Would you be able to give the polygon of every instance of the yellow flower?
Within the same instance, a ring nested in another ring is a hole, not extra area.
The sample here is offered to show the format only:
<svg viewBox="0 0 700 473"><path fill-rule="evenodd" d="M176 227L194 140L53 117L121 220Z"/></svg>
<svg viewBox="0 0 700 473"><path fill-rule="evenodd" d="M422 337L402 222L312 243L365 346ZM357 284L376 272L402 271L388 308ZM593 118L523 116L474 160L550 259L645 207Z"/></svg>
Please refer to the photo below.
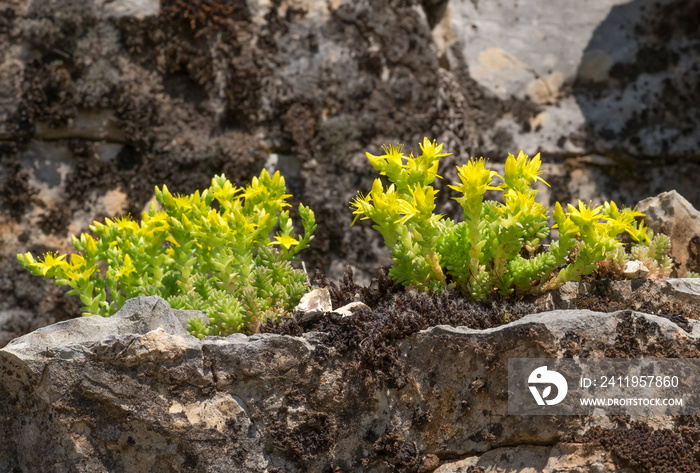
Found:
<svg viewBox="0 0 700 473"><path fill-rule="evenodd" d="M43 261L36 262L34 266L40 270L44 276L53 269L57 269L61 268L66 269L69 267L68 263L64 260L67 255L60 255L59 257L57 253L55 255L50 252L44 255Z"/></svg>
<svg viewBox="0 0 700 473"><path fill-rule="evenodd" d="M403 145L391 145L389 146L383 146L384 155L378 156L371 155L370 153L366 153L367 158L375 169L379 170L382 175L386 175L385 169L388 168L397 171L405 166L403 162L404 156L402 151L403 149Z"/></svg>
<svg viewBox="0 0 700 473"><path fill-rule="evenodd" d="M172 235L168 235L166 238L166 240L176 247L180 247L181 246L178 242Z"/></svg>
<svg viewBox="0 0 700 473"><path fill-rule="evenodd" d="M114 224L116 225L118 229L125 229L137 232L140 228L139 224L133 220L128 215L122 217L116 218L113 222L108 219L106 221L109 225Z"/></svg>
<svg viewBox="0 0 700 473"><path fill-rule="evenodd" d="M397 219L395 223L403 224L415 216L418 212L417 207L413 204L407 201L402 199L398 199L398 203L397 201L399 211L403 214L403 217Z"/></svg>
<svg viewBox="0 0 700 473"><path fill-rule="evenodd" d="M621 212L614 202L604 202L603 217L609 222L610 226L609 234L616 235L626 230L636 242L648 241L647 229L645 228L643 223L638 227L634 217L643 217L646 215L633 209L624 208Z"/></svg>
<svg viewBox="0 0 700 473"><path fill-rule="evenodd" d="M435 207L435 195L439 192L430 186L422 186L421 184L417 184L415 188L410 190L413 201L413 207L417 213L431 215Z"/></svg>
<svg viewBox="0 0 700 473"><path fill-rule="evenodd" d="M97 265L95 264L87 268L83 268L86 264L85 259L81 255L77 254L72 254L71 257L70 267L66 269L66 276L72 280L87 279L97 270Z"/></svg>
<svg viewBox="0 0 700 473"><path fill-rule="evenodd" d="M649 243L650 239L647 227L643 221L637 226L633 224L626 228L627 232L628 232L632 239L639 243Z"/></svg>
<svg viewBox="0 0 700 473"><path fill-rule="evenodd" d="M380 156L376 156L366 153L366 155L373 167L383 175L387 176L390 181L394 183L405 183L407 175L405 160L413 161L413 156L406 158L403 153L401 145L392 145L388 147L383 147L385 154Z"/></svg>
<svg viewBox="0 0 700 473"><path fill-rule="evenodd" d="M295 239L289 235L284 235L278 234L275 238L274 244L279 244L287 250L289 250L291 247L299 244L299 241Z"/></svg>
<svg viewBox="0 0 700 473"><path fill-rule="evenodd" d="M128 254L125 254L124 260L115 277L118 280L128 276L135 271L135 267L134 269L132 261Z"/></svg>
<svg viewBox="0 0 700 473"><path fill-rule="evenodd" d="M363 220L368 218L367 213L371 211L371 200L372 202L371 192L364 197L361 192L358 192L358 196L351 202L351 209L354 208L353 213L355 216L351 225L354 225L357 219L361 217Z"/></svg>
<svg viewBox="0 0 700 473"><path fill-rule="evenodd" d="M289 198L292 194L283 194L285 187L285 180L277 170L271 178L266 169L263 169L259 177L253 177L252 181L245 189L241 197L245 199L247 206L249 200L255 203L260 202L273 203L281 208L287 207L291 205L283 201Z"/></svg>
<svg viewBox="0 0 700 473"><path fill-rule="evenodd" d="M485 162L483 158L472 159L465 165L458 167L458 173L461 183L460 185L449 185L450 188L462 193L468 198L482 195L488 190L501 190L503 186L492 186L492 179L495 177L502 177L494 171L489 170L485 168Z"/></svg>
<svg viewBox="0 0 700 473"><path fill-rule="evenodd" d="M601 217L599 214L603 206L602 205L594 208L592 205L588 206L580 200L578 202L578 209L568 203L568 216L575 225L582 229L588 228L592 225Z"/></svg>
<svg viewBox="0 0 700 473"><path fill-rule="evenodd" d="M427 137L424 137L423 143L419 145L425 157L431 160L451 155L451 153L442 153L443 144L436 145L436 141L431 142Z"/></svg>
<svg viewBox="0 0 700 473"><path fill-rule="evenodd" d="M86 253L89 257L93 257L96 255L97 251L97 246L95 241L93 237L87 234L80 235L85 237L85 249Z"/></svg>
<svg viewBox="0 0 700 473"><path fill-rule="evenodd" d="M507 210L510 214L515 214L517 219L523 212L527 215L538 217L546 217L546 211L543 205L535 201L535 196L531 194L516 191L515 193L508 194L505 198L505 203L501 205L499 212L503 212Z"/></svg>
<svg viewBox="0 0 700 473"><path fill-rule="evenodd" d="M226 222L216 210L211 209L206 217L206 221L211 224L212 228L216 230L221 231L228 228Z"/></svg>
<svg viewBox="0 0 700 473"><path fill-rule="evenodd" d="M213 192L212 195L221 203L230 202L237 193L242 192L242 189L235 187L229 180L225 180L221 186L214 178L212 181L212 188Z"/></svg>
<svg viewBox="0 0 700 473"><path fill-rule="evenodd" d="M169 218L166 212L157 210L154 204L152 204L149 211L143 213L142 217L143 227L150 228L154 230L159 229L165 230L169 229Z"/></svg>
<svg viewBox="0 0 700 473"><path fill-rule="evenodd" d="M508 157L505 166L505 171L504 173L506 180L522 178L526 180L528 184L537 180L540 180L548 186L550 185L538 176L545 172L539 169L541 165L541 161L539 153L528 162L528 156L521 150L517 158L517 159L510 153Z"/></svg>

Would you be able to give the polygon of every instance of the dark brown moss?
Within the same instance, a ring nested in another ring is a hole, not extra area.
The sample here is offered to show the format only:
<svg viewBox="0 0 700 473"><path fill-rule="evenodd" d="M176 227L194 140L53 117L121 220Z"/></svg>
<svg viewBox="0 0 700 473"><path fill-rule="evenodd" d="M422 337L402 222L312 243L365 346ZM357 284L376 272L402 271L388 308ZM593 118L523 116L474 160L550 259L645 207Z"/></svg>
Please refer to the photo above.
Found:
<svg viewBox="0 0 700 473"><path fill-rule="evenodd" d="M174 26L178 26L182 31L189 32L196 38L206 34L211 34L228 26L230 21L235 18L241 19L249 17L245 2L233 0L198 0L194 1L178 0L165 0L161 8L169 18Z"/></svg>
<svg viewBox="0 0 700 473"><path fill-rule="evenodd" d="M61 234L65 232L70 222L71 214L66 208L53 208L55 209L50 209L40 215L37 226L46 234Z"/></svg>
<svg viewBox="0 0 700 473"><path fill-rule="evenodd" d="M333 350L338 354L349 356L353 362L348 364L348 368L356 372L366 382L380 381L399 388L405 385L406 379L395 342L407 338L420 331L436 325L464 326L476 329L485 329L515 320L533 312L533 303L525 301L501 301L471 302L448 293L421 293L405 289L388 278L386 272L376 279L371 287L362 287L353 282L351 271L347 271L342 280L337 284L320 277L317 281L320 286L329 288L334 309L354 300L362 301L374 310L357 310L354 316L342 319L325 317L302 327L295 319L287 319L278 325L269 324L263 327L262 332L298 335L307 331L320 332L320 344L316 351L316 357L323 358Z"/></svg>
<svg viewBox="0 0 700 473"><path fill-rule="evenodd" d="M37 192L29 183L29 174L19 161L14 147L6 144L0 144L0 203L7 213L18 220L25 212L31 202L32 198Z"/></svg>
<svg viewBox="0 0 700 473"><path fill-rule="evenodd" d="M276 326L271 322L262 328L263 332L300 336L305 332L318 332L316 354L319 363L332 354L349 357L350 361L347 365L348 375L357 376L368 384L379 382L399 388L405 385L406 379L396 342L407 338L420 331L436 325L464 326L475 329L486 329L514 321L526 315L544 311L543 299L494 299L476 302L466 300L448 292L438 293L421 293L402 287L390 279L385 271L368 287L357 285L349 267L343 278L337 283L328 280L321 275L317 275L316 284L329 289L333 305L336 309L353 301L361 301L372 309L356 310L353 318L325 317L304 325L292 318L286 319ZM695 356L680 353L673 343L658 342L650 333L653 328L643 319L633 318L630 308L665 317L687 331L690 327L685 312L653 298L648 283L635 288L630 299L614 300L611 287L603 282L592 284L591 291L577 299L577 307L607 312L627 310L616 327L617 335L614 345L606 348L607 356L615 358L635 357L642 354L666 357ZM599 342L594 340L588 341L569 333L562 341L562 348L571 356L583 356Z"/></svg>
<svg viewBox="0 0 700 473"><path fill-rule="evenodd" d="M646 424L634 423L631 428L604 429L599 427L592 428L585 436L585 441L601 446L613 454L622 465L640 472L669 473L696 473L700 471L700 466L694 454L694 448L689 444L676 432L666 429L654 430Z"/></svg>
<svg viewBox="0 0 700 473"><path fill-rule="evenodd" d="M59 128L67 126L70 120L76 117L77 110L73 95L71 70L61 62L44 62L35 60L28 64L24 72L22 98L27 110L30 120L43 122L52 128Z"/></svg>
<svg viewBox="0 0 700 473"><path fill-rule="evenodd" d="M379 438L373 445L374 450L379 458L390 464L396 472L412 473L417 472L420 464L421 456L414 442L410 442L400 435L393 432L389 432Z"/></svg>
<svg viewBox="0 0 700 473"><path fill-rule="evenodd" d="M279 420L273 423L265 429L266 435L276 447L288 452L297 460L305 461L328 452L335 444L337 430L332 418L325 414L316 412L303 412L294 414L298 417L292 428L289 424L289 411L285 408L281 408L279 415Z"/></svg>

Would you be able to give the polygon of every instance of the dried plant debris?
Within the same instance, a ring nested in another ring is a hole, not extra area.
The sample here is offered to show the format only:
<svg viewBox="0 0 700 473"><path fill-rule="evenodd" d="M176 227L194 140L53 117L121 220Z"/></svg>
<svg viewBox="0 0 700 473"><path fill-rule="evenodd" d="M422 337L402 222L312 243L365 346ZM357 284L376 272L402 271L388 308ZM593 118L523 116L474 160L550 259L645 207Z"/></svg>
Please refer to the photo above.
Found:
<svg viewBox="0 0 700 473"><path fill-rule="evenodd" d="M321 452L328 452L336 442L338 430L332 417L320 412L307 412L291 413L295 418L294 426L290 426L287 416L290 415L288 408L282 407L279 413L279 420L272 423L265 429L265 433L275 446L287 452L295 459L301 461L308 461Z"/></svg>
<svg viewBox="0 0 700 473"><path fill-rule="evenodd" d="M359 285L355 283L352 268L348 265L342 278L337 284L329 280L319 271L316 272L315 284L321 287L328 287L334 308L341 307L355 301L361 301L370 307L374 307L378 306L380 302L385 301L391 298L394 293L403 292L403 286L388 277L388 271L384 268L379 277L373 281L377 284L368 287Z"/></svg>

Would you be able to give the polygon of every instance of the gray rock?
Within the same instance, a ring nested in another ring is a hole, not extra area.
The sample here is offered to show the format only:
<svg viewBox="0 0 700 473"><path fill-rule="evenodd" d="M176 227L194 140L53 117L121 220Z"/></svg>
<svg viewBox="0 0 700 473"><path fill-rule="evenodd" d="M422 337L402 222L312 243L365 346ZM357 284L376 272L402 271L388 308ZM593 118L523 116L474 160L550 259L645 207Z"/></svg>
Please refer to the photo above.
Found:
<svg viewBox="0 0 700 473"><path fill-rule="evenodd" d="M517 473L605 473L609 472L632 473L632 471L616 463L608 452L587 448L581 444L565 443L558 443L553 446L522 446L498 448L485 453L455 462L448 462L436 469L433 473L465 473L471 471L478 471L484 473L498 473L502 472Z"/></svg>
<svg viewBox="0 0 700 473"><path fill-rule="evenodd" d="M173 310L161 297L151 296L127 300L121 310L111 317L91 316L60 322L37 330L12 341L5 348L8 353L22 353L33 376L40 376L44 366L41 361L47 356L57 356L61 358L81 357L82 350L78 347L74 350L66 347L80 346L117 337L122 335L145 334L159 328L168 334L182 336L187 335L186 324L190 317L202 314L198 311L183 311Z"/></svg>
<svg viewBox="0 0 700 473"><path fill-rule="evenodd" d="M555 291L544 297L551 297L553 306L550 308L563 309L576 309L576 299L579 294L580 286L586 283L579 283L570 281L565 283Z"/></svg>
<svg viewBox="0 0 700 473"><path fill-rule="evenodd" d="M394 385L389 369L384 382L367 372L361 379L357 367L333 346L326 346L317 332L300 337L273 335L207 337L201 341L185 333L180 314L157 297L148 297L131 301L113 318L90 317L63 322L17 339L0 352L0 416L3 420L4 441L0 443L0 471L56 472L56 465L68 465L62 471L101 471L166 472L187 469L203 471L321 471L333 464L344 471L387 472L409 467L421 472L437 469L440 457L453 459L441 466L440 473L463 471L468 466L484 466L486 471L528 471L525 467L541 467L543 471L626 471L611 453L596 444L575 439L597 427L614 434L616 428L636 430L635 443L656 442L634 422L643 422L657 430L687 428L689 420L671 416L651 419L611 418L603 416L507 416L507 359L517 357L625 357L634 346L634 357L700 357L700 323L692 319L688 333L667 319L634 311L603 313L584 310L553 311L530 315L504 326L483 330L440 325L392 342L399 354L395 368L405 382ZM700 285L684 280L672 280L659 287L660 294L681 292L696 302L700 297Z"/></svg>
<svg viewBox="0 0 700 473"><path fill-rule="evenodd" d="M616 302L628 307L640 309L644 306L665 307L670 310L680 313L695 315L700 304L700 279L690 278L667 278L650 281L646 279L614 281L605 280L589 282L567 282L556 290L545 294L538 299L536 307L542 310L563 310L576 309L581 295L590 295L602 297L606 300Z"/></svg>
<svg viewBox="0 0 700 473"><path fill-rule="evenodd" d="M39 327L33 327L32 324L33 313L27 310L15 309L6 310L0 311L0 327L2 327L2 339L0 339L0 345L4 345L12 339L27 333Z"/></svg>
<svg viewBox="0 0 700 473"><path fill-rule="evenodd" d="M339 315L343 317L348 317L353 315L353 311L360 309L371 309L367 305L359 301L354 301L339 308L334 310L333 313Z"/></svg>
<svg viewBox="0 0 700 473"><path fill-rule="evenodd" d="M696 210L688 201L675 191L669 191L652 198L645 199L638 204L637 209L646 214L645 220L649 228L658 233L663 233L671 238L671 255L678 266L676 271L678 275L683 276L689 271L700 272L700 211Z"/></svg>
<svg viewBox="0 0 700 473"><path fill-rule="evenodd" d="M677 70L698 60L697 52L687 55L682 53L689 38L679 31L660 38L653 33L660 23L679 26L690 20L674 0L654 1L601 0L588 3L584 10L576 0L559 1L555 9L544 3L513 0L499 2L477 2L449 1L444 5L441 18L433 33L440 53L453 70L465 69L470 79L503 102L512 101L530 109L527 126L514 114L501 116L490 131L481 130L483 136L495 143L507 136L519 147L554 152L591 153L591 142L600 154L610 147L618 147L631 154L657 155L664 152L674 155L694 154L699 146L698 137L683 131L684 122L699 126L697 118L675 120L661 115L677 102L658 100L664 89L697 97L697 93ZM589 134L586 141L577 137L584 130ZM659 117L661 121L651 121L651 116Z"/></svg>
<svg viewBox="0 0 700 473"><path fill-rule="evenodd" d="M235 4L144 0L78 0L69 2L12 0L3 2L0 28L0 310L30 310L28 329L79 315L77 298L65 300L61 289L38 279L11 287L1 281L22 281L27 273L14 262L18 252L72 251L69 235L87 231L93 220L128 213L138 217L157 186L166 184L175 192L188 193L208 186L213 173L224 173L238 185L244 185L265 166L283 171L291 194L316 212L319 228L310 251L301 255L310 271L318 269L331 278L341 278L347 264L356 268L356 282L370 283L378 266L390 265L390 251L366 221L352 227L348 203L358 191L368 192L374 177L364 152L379 153L382 145L401 141L412 152L424 136L441 141L452 155L441 162L437 212L456 217L462 213L446 186L456 179L455 165L463 165L470 156L484 156L501 167L509 151L542 152L551 189L542 184L541 201L551 206L556 199L609 200L628 205L672 188L700 206L698 147L697 93L691 70L698 61L693 6L679 7L676 0L594 0L582 11L574 0L559 1L555 7L536 2L397 1L355 0L273 2L252 0ZM18 333L0 328L0 345Z"/></svg>

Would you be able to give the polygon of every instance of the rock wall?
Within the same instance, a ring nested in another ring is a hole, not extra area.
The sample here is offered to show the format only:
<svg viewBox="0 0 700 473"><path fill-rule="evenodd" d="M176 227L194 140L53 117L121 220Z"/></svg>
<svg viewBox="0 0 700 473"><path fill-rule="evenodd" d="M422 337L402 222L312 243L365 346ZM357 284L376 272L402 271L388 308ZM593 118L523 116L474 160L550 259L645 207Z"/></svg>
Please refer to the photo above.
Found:
<svg viewBox="0 0 700 473"><path fill-rule="evenodd" d="M698 357L700 326L696 320L682 320L682 328L670 319L629 310L605 313L582 310L558 310L530 315L509 324L483 330L437 326L400 339L386 338L384 348L397 356L378 361L372 371L318 330L298 336L272 335L208 337L201 341L187 334L183 324L192 313L173 312L160 297L132 299L113 318L90 317L61 322L16 339L0 352L0 416L3 420L0 447L0 471L37 472L106 472L240 471L297 472L491 472L495 471L569 473L666 471L698 472L698 416L508 416L508 358L557 358ZM691 308L700 304L700 284L691 280L667 280L653 290Z"/></svg>
<svg viewBox="0 0 700 473"><path fill-rule="evenodd" d="M575 0L557 2L556 7L547 3L502 0L489 2L454 1L444 2L433 31L439 53L450 70L459 71L501 103L509 103L504 113L495 116L490 129L481 129L479 134L492 149L523 148L561 154L609 153L613 150L635 157L697 156L699 140L696 132L699 118L697 106L685 107L685 102L699 99L697 87L699 36L695 19L700 13L697 3L685 0L664 2L613 0L589 1L584 8Z"/></svg>
<svg viewBox="0 0 700 473"><path fill-rule="evenodd" d="M377 153L383 143L402 142L414 150L424 135L443 142L454 155L443 160L440 210L451 215L459 212L445 185L457 176L454 167L472 155L489 157L497 168L510 151L542 152L552 188L540 194L544 202L612 199L628 205L673 188L697 207L700 199L695 177L700 172L699 149L697 4L687 0L598 0L585 4L571 0L550 4L518 1L372 0L229 0L47 1L12 0L0 2L0 325L14 336L78 313L76 299L63 299L63 290L29 276L15 263L16 252L70 251L69 235L85 231L92 220L127 212L137 217L153 196L153 186L165 184L175 192L188 193L207 185L213 174L222 172L241 185L265 167L282 171L295 198L313 207L319 221L316 241L305 257L308 266L338 278L347 262L368 282L377 266L388 263L388 253L366 221L349 229L348 203L358 190L369 190L373 176L363 152Z"/></svg>

